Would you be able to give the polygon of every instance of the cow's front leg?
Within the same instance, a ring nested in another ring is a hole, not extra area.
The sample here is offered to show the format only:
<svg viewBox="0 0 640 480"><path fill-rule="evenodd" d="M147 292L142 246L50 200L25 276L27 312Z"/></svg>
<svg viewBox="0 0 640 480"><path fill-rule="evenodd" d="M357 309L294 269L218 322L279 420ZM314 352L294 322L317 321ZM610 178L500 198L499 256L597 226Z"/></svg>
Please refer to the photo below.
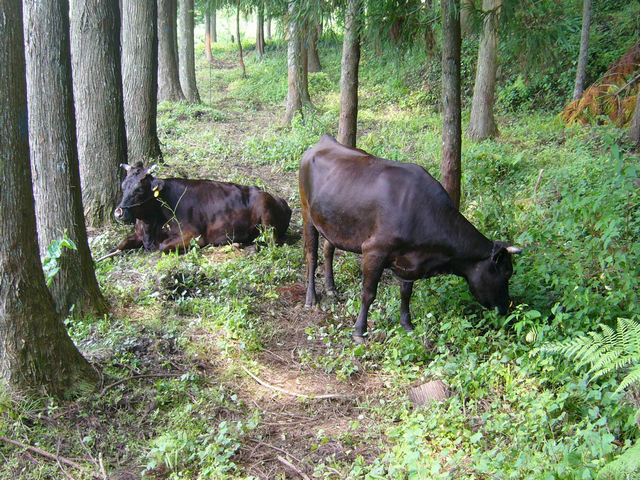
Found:
<svg viewBox="0 0 640 480"><path fill-rule="evenodd" d="M189 247L192 240L197 239L197 243L201 248L204 244L204 238L195 231L187 230L178 233L169 237L159 244L159 250L164 253L176 250L179 252L185 252Z"/></svg>
<svg viewBox="0 0 640 480"><path fill-rule="evenodd" d="M317 298L315 288L315 273L317 266L317 260L318 240L319 236L318 231L312 223L310 218L305 218L303 225L303 237L307 268L307 282L308 284L306 296L305 307L312 307L317 305Z"/></svg>
<svg viewBox="0 0 640 480"><path fill-rule="evenodd" d="M325 291L328 296L333 296L337 295L334 279L333 268L333 262L335 249L334 245L325 239L323 249L325 261Z"/></svg>
<svg viewBox="0 0 640 480"><path fill-rule="evenodd" d="M387 256L382 252L372 250L368 251L363 248L363 262L362 273L363 281L361 309L355 325L353 338L356 343L364 343L364 336L367 330L368 310L375 299L377 294L377 286L383 272Z"/></svg>
<svg viewBox="0 0 640 480"><path fill-rule="evenodd" d="M411 321L411 317L409 308L410 300L412 295L413 289L413 282L401 281L401 312L400 323L405 331L413 331L414 327Z"/></svg>
<svg viewBox="0 0 640 480"><path fill-rule="evenodd" d="M142 237L137 233L127 237L120 242L115 249L108 252L111 253L114 251L119 250L137 249L143 247Z"/></svg>

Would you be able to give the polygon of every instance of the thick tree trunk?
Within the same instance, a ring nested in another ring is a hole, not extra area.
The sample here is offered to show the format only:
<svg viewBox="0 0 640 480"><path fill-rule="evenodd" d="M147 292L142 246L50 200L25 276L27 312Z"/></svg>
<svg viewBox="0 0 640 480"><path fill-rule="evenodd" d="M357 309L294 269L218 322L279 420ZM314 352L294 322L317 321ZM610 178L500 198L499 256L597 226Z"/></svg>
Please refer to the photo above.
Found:
<svg viewBox="0 0 640 480"><path fill-rule="evenodd" d="M205 56L208 63L213 63L213 58L211 44L211 16L209 12L204 12L205 20Z"/></svg>
<svg viewBox="0 0 640 480"><path fill-rule="evenodd" d="M362 0L348 0L345 15L345 30L343 44L340 87L341 92L340 111L338 130L338 140L341 144L351 147L356 147L358 104L358 76L360 56L360 16L362 5Z"/></svg>
<svg viewBox="0 0 640 480"><path fill-rule="evenodd" d="M121 196L120 183L123 177L119 164L127 162L127 151L123 104L120 52L120 11L117 3L110 0L75 0L71 22L73 73L78 150L85 220L88 226L99 227L109 223L113 218L112 213Z"/></svg>
<svg viewBox="0 0 640 480"><path fill-rule="evenodd" d="M180 55L179 66L180 82L187 101L191 103L200 103L201 101L197 87L196 80L194 42L194 4L193 0L180 0L180 19L179 23L180 31L180 36L179 49Z"/></svg>
<svg viewBox="0 0 640 480"><path fill-rule="evenodd" d="M211 13L211 41L215 43L217 42L217 13L215 8L214 8Z"/></svg>
<svg viewBox="0 0 640 480"><path fill-rule="evenodd" d="M285 116L283 120L283 124L289 124L297 112L302 113L303 98L302 95L302 84L303 80L302 76L303 66L301 32L301 28L298 21L295 17L295 0L290 0L288 7L290 16L289 25L289 35L287 56L288 62L288 91L287 95Z"/></svg>
<svg viewBox="0 0 640 480"><path fill-rule="evenodd" d="M3 93L0 99L0 183L2 190L0 199L0 294L0 389L11 394L23 394L27 392L64 397L97 382L97 374L76 348L57 314L50 294L46 287L38 250L30 165L28 137L26 132L27 102L22 10L20 0L3 0L0 5L0 89Z"/></svg>
<svg viewBox="0 0 640 480"><path fill-rule="evenodd" d="M586 70L588 58L588 54L590 33L590 24L592 9L592 0L584 0L583 7L582 29L579 59L577 69L575 85L574 89L573 100L579 99L582 95L586 79Z"/></svg>
<svg viewBox="0 0 640 480"><path fill-rule="evenodd" d="M109 311L98 286L87 239L82 203L71 70L69 8L68 0L26 0L24 4L25 48L28 94L30 146L39 240L41 254L45 253L48 246L66 231L78 250L65 250L58 262L61 268L52 281L50 287L57 310L65 316L75 306L74 315L94 314L101 315Z"/></svg>
<svg viewBox="0 0 640 480"><path fill-rule="evenodd" d="M243 58L243 53L240 32L240 4L241 0L237 0L236 19L236 31L238 47L239 62L242 70L242 78L246 78L246 70Z"/></svg>
<svg viewBox="0 0 640 480"><path fill-rule="evenodd" d="M177 0L158 0L158 101L165 101L174 103L186 100L180 84L176 51L175 25L177 4Z"/></svg>
<svg viewBox="0 0 640 480"><path fill-rule="evenodd" d="M466 135L473 140L481 140L498 135L498 130L494 115L494 105L498 51L498 26L502 0L483 0L483 9L486 14L483 33L480 41L475 85L469 126Z"/></svg>
<svg viewBox="0 0 640 480"><path fill-rule="evenodd" d="M316 73L322 71L322 66L319 58L318 47L319 36L320 26L314 21L312 25L311 24L307 45L308 43L309 58L308 63L309 61L308 70L311 73Z"/></svg>
<svg viewBox="0 0 640 480"><path fill-rule="evenodd" d="M138 161L148 162L161 156L156 124L158 89L157 79L158 71L157 13L156 0L140 2L136 0L123 0L122 31L122 68L124 101L129 163L132 164Z"/></svg>
<svg viewBox="0 0 640 480"><path fill-rule="evenodd" d="M256 22L256 53L260 58L265 55L264 24L264 4L261 0L258 5L257 15Z"/></svg>
<svg viewBox="0 0 640 480"><path fill-rule="evenodd" d="M441 183L451 198L456 207L459 208L461 193L461 108L460 85L460 52L461 48L460 23L457 13L459 9L459 0L442 0L443 48L442 68L443 88L443 147L441 165Z"/></svg>

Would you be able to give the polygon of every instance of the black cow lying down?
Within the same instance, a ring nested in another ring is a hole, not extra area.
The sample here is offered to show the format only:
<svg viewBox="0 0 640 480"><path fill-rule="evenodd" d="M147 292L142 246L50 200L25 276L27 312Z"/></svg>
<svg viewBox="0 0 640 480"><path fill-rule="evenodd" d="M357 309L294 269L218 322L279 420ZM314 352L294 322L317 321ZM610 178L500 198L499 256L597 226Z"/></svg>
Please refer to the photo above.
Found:
<svg viewBox="0 0 640 480"><path fill-rule="evenodd" d="M240 243L249 243L259 236L259 226L273 227L277 243L282 243L290 221L291 211L284 199L270 195L257 187L207 180L191 180L175 178L163 179L153 177L150 169L145 169L139 161L133 166L122 164L128 173L122 184L123 198L114 213L116 220L129 223L135 222L135 233L121 241L116 250L123 250L143 247L149 251L185 250L194 239L200 247L208 244L219 245L235 242Z"/></svg>
<svg viewBox="0 0 640 480"><path fill-rule="evenodd" d="M406 331L413 330L409 309L414 281L440 274L454 274L465 278L474 297L487 309L497 308L500 314L505 314L510 306L508 282L513 272L511 256L522 250L504 242L488 240L457 210L444 188L422 167L375 157L361 150L345 147L329 135L324 135L315 146L304 153L299 172L299 186L302 205L304 246L306 254L308 283L306 306L314 306L317 302L314 280L319 234L324 237L325 273L325 289L328 295L335 294L332 262L335 248L362 254L362 298L361 309L355 325L354 340L360 344L367 329L368 309L374 300L383 270L388 267L401 281L401 324Z"/></svg>

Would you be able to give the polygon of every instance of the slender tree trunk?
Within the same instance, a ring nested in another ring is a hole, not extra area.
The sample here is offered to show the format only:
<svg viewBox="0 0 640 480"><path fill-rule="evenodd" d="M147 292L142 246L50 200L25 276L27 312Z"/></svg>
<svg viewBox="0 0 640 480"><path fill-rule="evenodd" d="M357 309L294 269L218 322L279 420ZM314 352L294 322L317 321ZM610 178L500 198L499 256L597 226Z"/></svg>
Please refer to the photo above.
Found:
<svg viewBox="0 0 640 480"><path fill-rule="evenodd" d="M211 16L209 12L204 12L205 20L205 53L206 59L208 63L212 63L213 59L211 45Z"/></svg>
<svg viewBox="0 0 640 480"><path fill-rule="evenodd" d="M308 63L309 58L306 38L308 38L307 34L308 30L308 22L304 22L303 30L300 34L301 51L302 59L301 82L300 84L302 101L304 106L312 107L308 84L308 74L309 70Z"/></svg>
<svg viewBox="0 0 640 480"><path fill-rule="evenodd" d="M38 230L41 254L45 253L48 246L66 231L69 237L77 246L77 250L65 250L58 263L61 268L52 281L50 287L57 310L66 316L75 305L74 315L81 316L88 313L102 315L108 311L107 305L99 289L88 244L82 202L78 156L71 67L69 9L68 0L26 0L24 4L25 44L29 116L29 133Z"/></svg>
<svg viewBox="0 0 640 480"><path fill-rule="evenodd" d="M341 92L340 111L338 130L338 140L341 144L351 147L356 147L358 104L358 76L360 56L360 16L362 5L362 0L348 0L345 15L345 28L342 59L340 88Z"/></svg>
<svg viewBox="0 0 640 480"><path fill-rule="evenodd" d="M120 13L118 4L110 0L75 0L71 22L73 72L78 150L85 220L90 227L101 227L113 219L112 213L121 196L120 183L123 178L119 165L127 162L127 151L123 104L120 52Z"/></svg>
<svg viewBox="0 0 640 480"><path fill-rule="evenodd" d="M628 134L629 138L636 148L640 148L640 91L637 96L635 109L634 114L630 123L628 130Z"/></svg>
<svg viewBox="0 0 640 480"><path fill-rule="evenodd" d="M283 124L289 124L297 112L302 113L303 98L302 95L302 75L303 67L301 33L299 22L295 17L296 11L294 0L289 0L288 8L290 17L289 22L289 35L287 56L288 64L288 89L285 116L283 120Z"/></svg>
<svg viewBox="0 0 640 480"><path fill-rule="evenodd" d="M271 32L272 28L272 19L270 15L269 15L267 19L266 32L266 39L267 41L271 41L272 40L272 36Z"/></svg>
<svg viewBox="0 0 640 480"><path fill-rule="evenodd" d="M199 103L201 102L196 83L194 40L194 4L193 0L180 0L180 20L179 24L180 32L179 52L180 52L179 70L181 87L186 98L189 103Z"/></svg>
<svg viewBox="0 0 640 480"><path fill-rule="evenodd" d="M318 49L319 34L320 26L315 21L310 28L310 33L308 37L309 64L308 71L312 73L316 73L322 71L322 67L319 56Z"/></svg>
<svg viewBox="0 0 640 480"><path fill-rule="evenodd" d="M588 58L588 54L590 33L590 24L592 9L592 0L584 0L583 5L582 31L581 36L580 51L573 97L573 101L578 99L582 96L586 79L586 70Z"/></svg>
<svg viewBox="0 0 640 480"><path fill-rule="evenodd" d="M158 101L165 101L175 103L186 100L180 84L177 59L175 45L176 45L175 28L177 0L158 0Z"/></svg>
<svg viewBox="0 0 640 480"><path fill-rule="evenodd" d="M123 0L122 33L122 66L123 88L129 164L139 161L145 162L162 156L157 133L156 115L157 117L158 78L157 5L155 0L141 2L136 0Z"/></svg>
<svg viewBox="0 0 640 480"><path fill-rule="evenodd" d="M485 18L483 35L480 40L478 56L476 79L472 104L469 127L466 133L471 140L481 140L498 135L498 130L494 115L494 105L498 51L498 30L499 18L502 0L483 0L483 11L488 14Z"/></svg>
<svg viewBox="0 0 640 480"><path fill-rule="evenodd" d="M240 32L240 4L241 0L237 0L236 19L236 32L238 45L238 49L239 61L242 71L242 78L246 78L246 70L243 58L243 53Z"/></svg>
<svg viewBox="0 0 640 480"><path fill-rule="evenodd" d="M211 41L215 43L217 42L217 13L215 8L214 8L211 13Z"/></svg>
<svg viewBox="0 0 640 480"><path fill-rule="evenodd" d="M461 0L460 10L460 14L461 34L465 36L470 34L472 31L472 26L470 20L470 18L473 14L475 7L476 0Z"/></svg>
<svg viewBox="0 0 640 480"><path fill-rule="evenodd" d="M176 64L179 71L180 55L178 40L179 35L178 26L178 0L173 0L172 5L172 19L171 23L173 30L173 41L174 55L176 60Z"/></svg>
<svg viewBox="0 0 640 480"><path fill-rule="evenodd" d="M265 53L264 45L265 47L264 34L264 4L261 0L258 5L257 15L256 22L256 54L261 58Z"/></svg>
<svg viewBox="0 0 640 480"><path fill-rule="evenodd" d="M459 7L459 0L442 0L443 50L442 68L443 88L443 147L441 165L441 183L451 198L456 207L459 208L461 193L461 108L460 85L460 52L461 48L460 23L458 15Z"/></svg>

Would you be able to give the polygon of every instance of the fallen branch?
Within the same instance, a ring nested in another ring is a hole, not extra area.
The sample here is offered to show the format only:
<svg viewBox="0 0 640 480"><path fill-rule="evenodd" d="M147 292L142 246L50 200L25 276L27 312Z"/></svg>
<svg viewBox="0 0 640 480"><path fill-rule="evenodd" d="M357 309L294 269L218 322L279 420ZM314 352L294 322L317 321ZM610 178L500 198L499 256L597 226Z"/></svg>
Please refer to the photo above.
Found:
<svg viewBox="0 0 640 480"><path fill-rule="evenodd" d="M52 454L46 451L39 448L30 446L20 442L7 438L3 436L0 436L0 441L14 445L20 447L44 457L55 461L61 464L73 467L85 473L88 473L94 477L99 478L101 477L92 472L88 472L85 468L78 464L64 457L57 455Z"/></svg>
<svg viewBox="0 0 640 480"><path fill-rule="evenodd" d="M282 388L275 386L269 384L263 381L253 374L245 367L241 366L243 370L257 382L267 388L283 393L300 398L311 399L330 399L349 398L353 395L330 394L326 395L311 395L301 394L296 392L292 392Z"/></svg>
<svg viewBox="0 0 640 480"><path fill-rule="evenodd" d="M143 378L157 378L176 377L180 377L184 374L172 374L169 373L165 374L149 374L137 375L125 378L118 381L103 388L103 389L97 398L101 398L105 394L107 390L126 382L130 380L138 379Z"/></svg>
<svg viewBox="0 0 640 480"><path fill-rule="evenodd" d="M544 169L541 169L538 176L534 189L534 195L537 195L537 190L541 180Z"/></svg>
<svg viewBox="0 0 640 480"><path fill-rule="evenodd" d="M95 264L96 263L100 262L108 258L112 257L121 253L123 251L121 250L116 250L114 251L109 253L95 260Z"/></svg>
<svg viewBox="0 0 640 480"><path fill-rule="evenodd" d="M298 458L286 451L280 448L267 443L265 443L259 440L254 439L250 439L254 442L258 444L256 448L260 446L265 446L271 448L284 454L291 458L299 463L301 463L301 462Z"/></svg>
<svg viewBox="0 0 640 480"><path fill-rule="evenodd" d="M280 456L277 456L278 461L279 461L299 475L299 476L305 480L310 480L310 478L303 472L288 461L284 458Z"/></svg>

